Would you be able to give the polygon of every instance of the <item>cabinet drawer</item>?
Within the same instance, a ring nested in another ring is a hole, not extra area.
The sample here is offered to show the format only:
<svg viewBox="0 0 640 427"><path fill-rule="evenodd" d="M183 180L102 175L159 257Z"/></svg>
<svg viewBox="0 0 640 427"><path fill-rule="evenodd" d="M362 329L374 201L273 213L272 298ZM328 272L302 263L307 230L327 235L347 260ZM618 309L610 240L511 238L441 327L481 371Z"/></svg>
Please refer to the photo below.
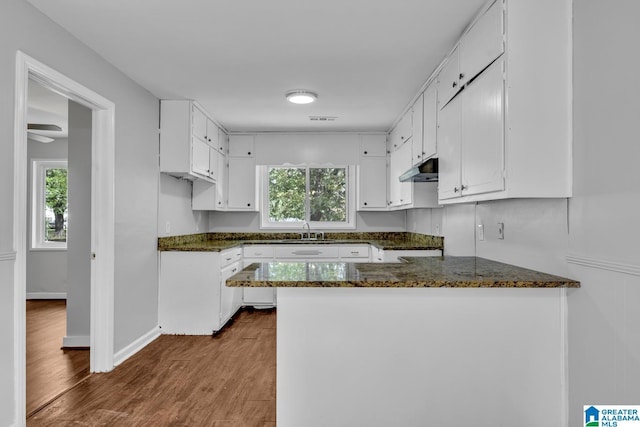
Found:
<svg viewBox="0 0 640 427"><path fill-rule="evenodd" d="M341 259L346 258L369 258L369 245L355 245L351 246L344 246L339 248L339 254Z"/></svg>
<svg viewBox="0 0 640 427"><path fill-rule="evenodd" d="M338 258L339 254L339 250L338 247L332 247L328 245L315 245L299 244L294 246L280 246L276 248L275 253L276 258L287 258L294 259L298 258L302 259L313 258Z"/></svg>
<svg viewBox="0 0 640 427"><path fill-rule="evenodd" d="M244 247L244 258L273 258L274 254L274 246L265 246L249 245Z"/></svg>
<svg viewBox="0 0 640 427"><path fill-rule="evenodd" d="M239 248L235 248L223 251L220 254L220 263L221 267L224 267L238 261L242 260L242 248L238 247Z"/></svg>

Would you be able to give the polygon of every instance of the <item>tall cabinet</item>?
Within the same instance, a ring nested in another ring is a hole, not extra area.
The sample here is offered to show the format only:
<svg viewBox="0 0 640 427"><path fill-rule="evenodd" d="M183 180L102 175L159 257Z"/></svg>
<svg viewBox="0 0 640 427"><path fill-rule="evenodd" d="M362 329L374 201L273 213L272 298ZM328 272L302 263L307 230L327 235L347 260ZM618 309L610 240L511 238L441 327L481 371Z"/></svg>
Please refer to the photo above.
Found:
<svg viewBox="0 0 640 427"><path fill-rule="evenodd" d="M442 204L511 198L571 197L571 2L564 0L517 1L513 0L497 0L488 3L462 37L444 64L438 76L438 125L439 199Z"/></svg>

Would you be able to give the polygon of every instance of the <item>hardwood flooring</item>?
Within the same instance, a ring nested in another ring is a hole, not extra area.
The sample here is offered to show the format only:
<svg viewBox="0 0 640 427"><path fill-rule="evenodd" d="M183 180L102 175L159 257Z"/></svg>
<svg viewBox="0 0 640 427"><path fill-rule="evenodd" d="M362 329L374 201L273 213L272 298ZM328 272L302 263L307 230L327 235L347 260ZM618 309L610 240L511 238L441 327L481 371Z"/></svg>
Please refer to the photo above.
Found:
<svg viewBox="0 0 640 427"><path fill-rule="evenodd" d="M239 313L235 321L216 337L163 335L111 372L92 375L27 420L28 426L183 426L258 427L275 426L276 403L276 311L246 310Z"/></svg>
<svg viewBox="0 0 640 427"><path fill-rule="evenodd" d="M89 375L90 355L89 350L61 350L62 340L66 333L66 300L27 300L26 305L26 413L29 415L55 397Z"/></svg>

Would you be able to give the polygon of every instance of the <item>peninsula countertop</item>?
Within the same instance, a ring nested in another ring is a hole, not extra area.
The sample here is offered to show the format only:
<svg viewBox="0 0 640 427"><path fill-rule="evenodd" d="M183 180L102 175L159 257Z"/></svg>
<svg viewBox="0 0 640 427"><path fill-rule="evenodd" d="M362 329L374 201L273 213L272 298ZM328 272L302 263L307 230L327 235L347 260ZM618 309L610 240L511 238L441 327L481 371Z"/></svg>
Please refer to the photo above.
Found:
<svg viewBox="0 0 640 427"><path fill-rule="evenodd" d="M404 288L441 287L478 288L579 288L581 283L573 280L520 267L477 257L463 257L441 256L439 257L406 257L402 263L291 262L278 262L256 263L250 265L226 281L226 286L233 287L373 287Z"/></svg>

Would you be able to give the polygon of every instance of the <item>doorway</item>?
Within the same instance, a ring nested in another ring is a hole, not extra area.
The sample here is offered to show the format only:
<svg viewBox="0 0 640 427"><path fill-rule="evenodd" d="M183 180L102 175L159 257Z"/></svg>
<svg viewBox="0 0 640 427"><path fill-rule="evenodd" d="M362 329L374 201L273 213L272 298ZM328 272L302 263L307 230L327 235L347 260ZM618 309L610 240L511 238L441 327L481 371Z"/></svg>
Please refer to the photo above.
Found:
<svg viewBox="0 0 640 427"><path fill-rule="evenodd" d="M115 163L114 150L115 106L112 102L35 59L19 51L16 55L15 111L14 134L14 193L13 238L16 255L14 271L14 341L15 409L16 419L23 423L26 418L25 408L26 360L26 300L27 208L27 114L28 83L31 78L42 86L91 110L92 123L91 130L91 172L90 291L90 372L106 372L113 369L114 324L113 315L114 269L114 185Z"/></svg>

